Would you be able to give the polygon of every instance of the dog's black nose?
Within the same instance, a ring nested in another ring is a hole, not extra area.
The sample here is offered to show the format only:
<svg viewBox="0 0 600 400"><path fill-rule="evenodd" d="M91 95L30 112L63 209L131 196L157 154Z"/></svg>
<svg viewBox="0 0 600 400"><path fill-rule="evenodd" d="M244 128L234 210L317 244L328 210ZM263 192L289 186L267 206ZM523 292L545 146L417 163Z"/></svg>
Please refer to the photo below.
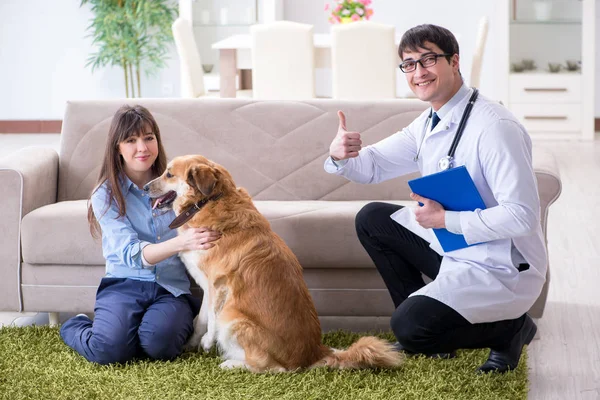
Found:
<svg viewBox="0 0 600 400"><path fill-rule="evenodd" d="M149 191L149 186L147 183L145 186L144 184L143 190L147 192Z"/></svg>

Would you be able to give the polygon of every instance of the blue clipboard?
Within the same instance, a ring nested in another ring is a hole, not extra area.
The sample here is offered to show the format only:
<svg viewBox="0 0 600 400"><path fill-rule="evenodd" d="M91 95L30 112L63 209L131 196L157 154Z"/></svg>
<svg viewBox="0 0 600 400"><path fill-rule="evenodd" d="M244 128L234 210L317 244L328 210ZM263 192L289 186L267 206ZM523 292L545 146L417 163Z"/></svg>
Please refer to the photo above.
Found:
<svg viewBox="0 0 600 400"><path fill-rule="evenodd" d="M477 209L485 209L486 207L472 179L465 166L461 166L408 181L409 186L413 192L423 197L434 200L442 205L446 211L473 211ZM454 234L445 229L433 229L433 230L444 251L447 252L471 246L466 243L463 235L458 234Z"/></svg>

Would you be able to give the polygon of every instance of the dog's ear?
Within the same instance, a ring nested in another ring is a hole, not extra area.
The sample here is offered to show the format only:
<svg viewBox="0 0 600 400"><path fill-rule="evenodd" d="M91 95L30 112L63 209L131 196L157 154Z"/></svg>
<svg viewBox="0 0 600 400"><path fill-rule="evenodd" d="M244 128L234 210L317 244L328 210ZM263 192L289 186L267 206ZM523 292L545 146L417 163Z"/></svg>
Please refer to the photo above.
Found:
<svg viewBox="0 0 600 400"><path fill-rule="evenodd" d="M188 169L187 178L187 183L191 186L198 189L202 194L206 196L210 196L216 184L217 180L211 168L205 167L192 167Z"/></svg>

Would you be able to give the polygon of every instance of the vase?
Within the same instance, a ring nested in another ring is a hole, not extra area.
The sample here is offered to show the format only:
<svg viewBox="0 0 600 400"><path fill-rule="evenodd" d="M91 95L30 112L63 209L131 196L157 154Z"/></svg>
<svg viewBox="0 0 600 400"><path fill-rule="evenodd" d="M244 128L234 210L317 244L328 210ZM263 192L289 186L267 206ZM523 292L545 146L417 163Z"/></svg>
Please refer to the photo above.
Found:
<svg viewBox="0 0 600 400"><path fill-rule="evenodd" d="M341 18L341 23L344 24L355 22L356 21L353 21L351 17L341 17L340 20ZM364 19L361 16L360 20Z"/></svg>

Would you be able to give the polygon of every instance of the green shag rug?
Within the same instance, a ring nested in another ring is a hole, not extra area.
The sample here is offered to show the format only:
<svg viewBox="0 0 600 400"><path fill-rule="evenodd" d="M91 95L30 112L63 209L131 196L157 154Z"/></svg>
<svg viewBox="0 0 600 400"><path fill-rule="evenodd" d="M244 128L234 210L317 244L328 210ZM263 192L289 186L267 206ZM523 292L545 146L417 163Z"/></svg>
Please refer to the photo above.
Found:
<svg viewBox="0 0 600 400"><path fill-rule="evenodd" d="M504 374L477 375L474 370L487 359L487 350L458 351L458 358L450 360L435 360L422 357L410 357L398 370L377 370L343 371L320 368L297 373L255 374L240 370L220 370L219 365L222 361L215 352L208 354L186 353L172 362L150 361L136 361L121 365L101 366L90 363L66 346L59 337L59 329L46 326L0 327L0 399L111 399L228 399L320 399L395 399L432 399L527 399L528 383L525 351L517 370ZM348 332L332 332L324 335L325 344L339 348L348 346L361 335ZM393 340L393 334L377 334L388 340Z"/></svg>

